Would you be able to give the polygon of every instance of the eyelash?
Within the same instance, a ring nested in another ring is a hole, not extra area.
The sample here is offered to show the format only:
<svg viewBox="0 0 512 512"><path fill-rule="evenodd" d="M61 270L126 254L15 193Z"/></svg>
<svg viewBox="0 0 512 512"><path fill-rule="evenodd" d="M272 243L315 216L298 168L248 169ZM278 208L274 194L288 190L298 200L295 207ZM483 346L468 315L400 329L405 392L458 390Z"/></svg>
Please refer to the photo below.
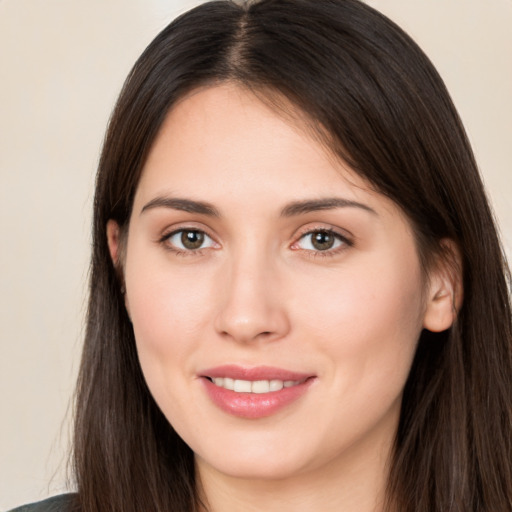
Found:
<svg viewBox="0 0 512 512"><path fill-rule="evenodd" d="M291 246L291 250L302 250L310 257L314 258L321 257L331 257L335 256L341 252L354 245L353 241L331 228L320 228L310 229L300 234L299 238ZM210 248L217 243L214 239L203 230L195 228L180 228L164 234L158 241L160 244L164 245L166 249L172 252L178 256L202 256L205 250ZM211 241L212 245L205 247L200 247L197 249L181 249L170 243L170 239L181 233L195 233L206 236ZM334 237L334 239L342 244L334 249L330 248L325 250L303 249L295 247L299 242L309 236L321 233Z"/></svg>
<svg viewBox="0 0 512 512"><path fill-rule="evenodd" d="M297 250L302 250L299 248L293 249L299 242L309 236L321 233L334 237L336 241L340 242L342 244L337 247L324 250L302 249L308 257L315 258L332 257L336 256L347 249L353 246L354 242L346 236L331 228L320 227L312 229L309 229L302 233L297 240L297 241L292 244L292 249Z"/></svg>
<svg viewBox="0 0 512 512"><path fill-rule="evenodd" d="M217 244L213 238L209 235L204 230L196 228L180 228L165 234L157 241L163 245L164 245L165 249L172 252L178 256L202 256L205 250L211 247L201 247L197 249L182 249L176 246L170 242L171 238L176 235L186 233L196 233L202 235L206 237L211 241L213 245Z"/></svg>

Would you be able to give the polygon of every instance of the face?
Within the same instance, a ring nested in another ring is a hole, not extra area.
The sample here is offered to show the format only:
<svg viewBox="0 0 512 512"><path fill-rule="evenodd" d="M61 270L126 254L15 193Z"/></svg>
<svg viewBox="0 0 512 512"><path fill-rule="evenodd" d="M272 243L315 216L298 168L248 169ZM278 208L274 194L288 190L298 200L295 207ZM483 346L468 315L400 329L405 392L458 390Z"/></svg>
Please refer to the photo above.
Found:
<svg viewBox="0 0 512 512"><path fill-rule="evenodd" d="M199 470L250 478L282 478L341 469L348 464L373 465L387 454L397 426L402 391L429 307L428 294L409 222L394 203L374 191L364 181L325 150L298 121L285 120L249 92L230 84L199 90L178 103L169 114L150 153L136 193L123 260L126 290L126 305L133 324L139 358L149 389L166 417L195 454ZM113 255L117 244L110 224L109 239Z"/></svg>

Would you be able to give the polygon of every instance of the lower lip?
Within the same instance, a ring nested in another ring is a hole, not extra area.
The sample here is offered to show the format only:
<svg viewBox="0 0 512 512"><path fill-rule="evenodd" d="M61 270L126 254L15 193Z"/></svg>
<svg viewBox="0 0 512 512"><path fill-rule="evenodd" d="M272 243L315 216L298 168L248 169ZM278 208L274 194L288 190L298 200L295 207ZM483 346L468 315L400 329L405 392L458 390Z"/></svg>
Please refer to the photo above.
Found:
<svg viewBox="0 0 512 512"><path fill-rule="evenodd" d="M232 391L216 385L207 378L202 378L205 388L210 398L219 408L225 412L238 417L252 419L263 418L274 414L291 404L300 398L306 393L314 379L312 378L308 379L302 383L273 392L259 394L255 393L241 393Z"/></svg>

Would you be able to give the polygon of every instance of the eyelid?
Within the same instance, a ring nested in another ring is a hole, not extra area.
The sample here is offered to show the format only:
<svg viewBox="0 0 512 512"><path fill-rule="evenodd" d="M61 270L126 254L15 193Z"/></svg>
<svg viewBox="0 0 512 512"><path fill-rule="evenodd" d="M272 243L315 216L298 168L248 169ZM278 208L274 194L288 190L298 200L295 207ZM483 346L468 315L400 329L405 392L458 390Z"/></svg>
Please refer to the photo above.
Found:
<svg viewBox="0 0 512 512"><path fill-rule="evenodd" d="M328 224L321 224L317 225L310 225L302 227L297 233L294 238L295 241L289 246L294 250L301 250L305 252L314 254L315 256L320 255L329 256L334 255L343 250L354 245L354 236L345 230ZM330 233L343 243L342 247L331 248L324 251L319 250L305 249L298 247L296 247L300 240L307 236L319 232L323 232Z"/></svg>
<svg viewBox="0 0 512 512"><path fill-rule="evenodd" d="M216 239L205 226L200 226L195 223L185 223L181 225L173 225L166 228L158 238L157 243L164 245L166 249L180 255L200 255L205 250L214 248L215 249L220 247L219 243ZM212 245L205 247L201 247L197 249L190 249L177 247L169 242L170 239L177 234L185 231L195 231L203 234L212 241Z"/></svg>
<svg viewBox="0 0 512 512"><path fill-rule="evenodd" d="M207 235L216 241L216 236L209 227L200 222L190 221L184 220L186 221L177 222L167 225L158 231L161 233L158 236L158 240L168 237L173 234L180 231L196 231L201 232Z"/></svg>

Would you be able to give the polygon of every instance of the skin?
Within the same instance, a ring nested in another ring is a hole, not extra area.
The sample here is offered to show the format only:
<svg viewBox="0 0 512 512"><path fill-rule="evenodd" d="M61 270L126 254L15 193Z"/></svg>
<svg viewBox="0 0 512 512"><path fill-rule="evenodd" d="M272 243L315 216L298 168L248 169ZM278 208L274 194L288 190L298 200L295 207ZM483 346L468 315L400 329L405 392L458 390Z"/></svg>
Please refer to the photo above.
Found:
<svg viewBox="0 0 512 512"><path fill-rule="evenodd" d="M127 309L132 321L141 365L151 393L172 425L194 452L202 495L212 512L251 511L380 511L387 473L386 467L398 421L401 396L421 329L444 330L453 322L453 279L441 265L426 278L422 273L411 226L397 205L378 193L311 137L303 121L284 119L249 92L232 84L198 90L178 103L169 114L151 150L136 193L123 258ZM229 363L245 367L274 366L315 376L304 395L271 416L256 419L240 418L219 410L205 391L201 370ZM282 213L292 202L333 198L359 203L312 211ZM163 203L172 197L209 203L219 215L184 211ZM180 247L180 230L199 230L207 235L199 251ZM312 243L311 231L334 230L334 248L319 251ZM116 263L120 258L119 227L111 220L106 228L112 257Z"/></svg>

